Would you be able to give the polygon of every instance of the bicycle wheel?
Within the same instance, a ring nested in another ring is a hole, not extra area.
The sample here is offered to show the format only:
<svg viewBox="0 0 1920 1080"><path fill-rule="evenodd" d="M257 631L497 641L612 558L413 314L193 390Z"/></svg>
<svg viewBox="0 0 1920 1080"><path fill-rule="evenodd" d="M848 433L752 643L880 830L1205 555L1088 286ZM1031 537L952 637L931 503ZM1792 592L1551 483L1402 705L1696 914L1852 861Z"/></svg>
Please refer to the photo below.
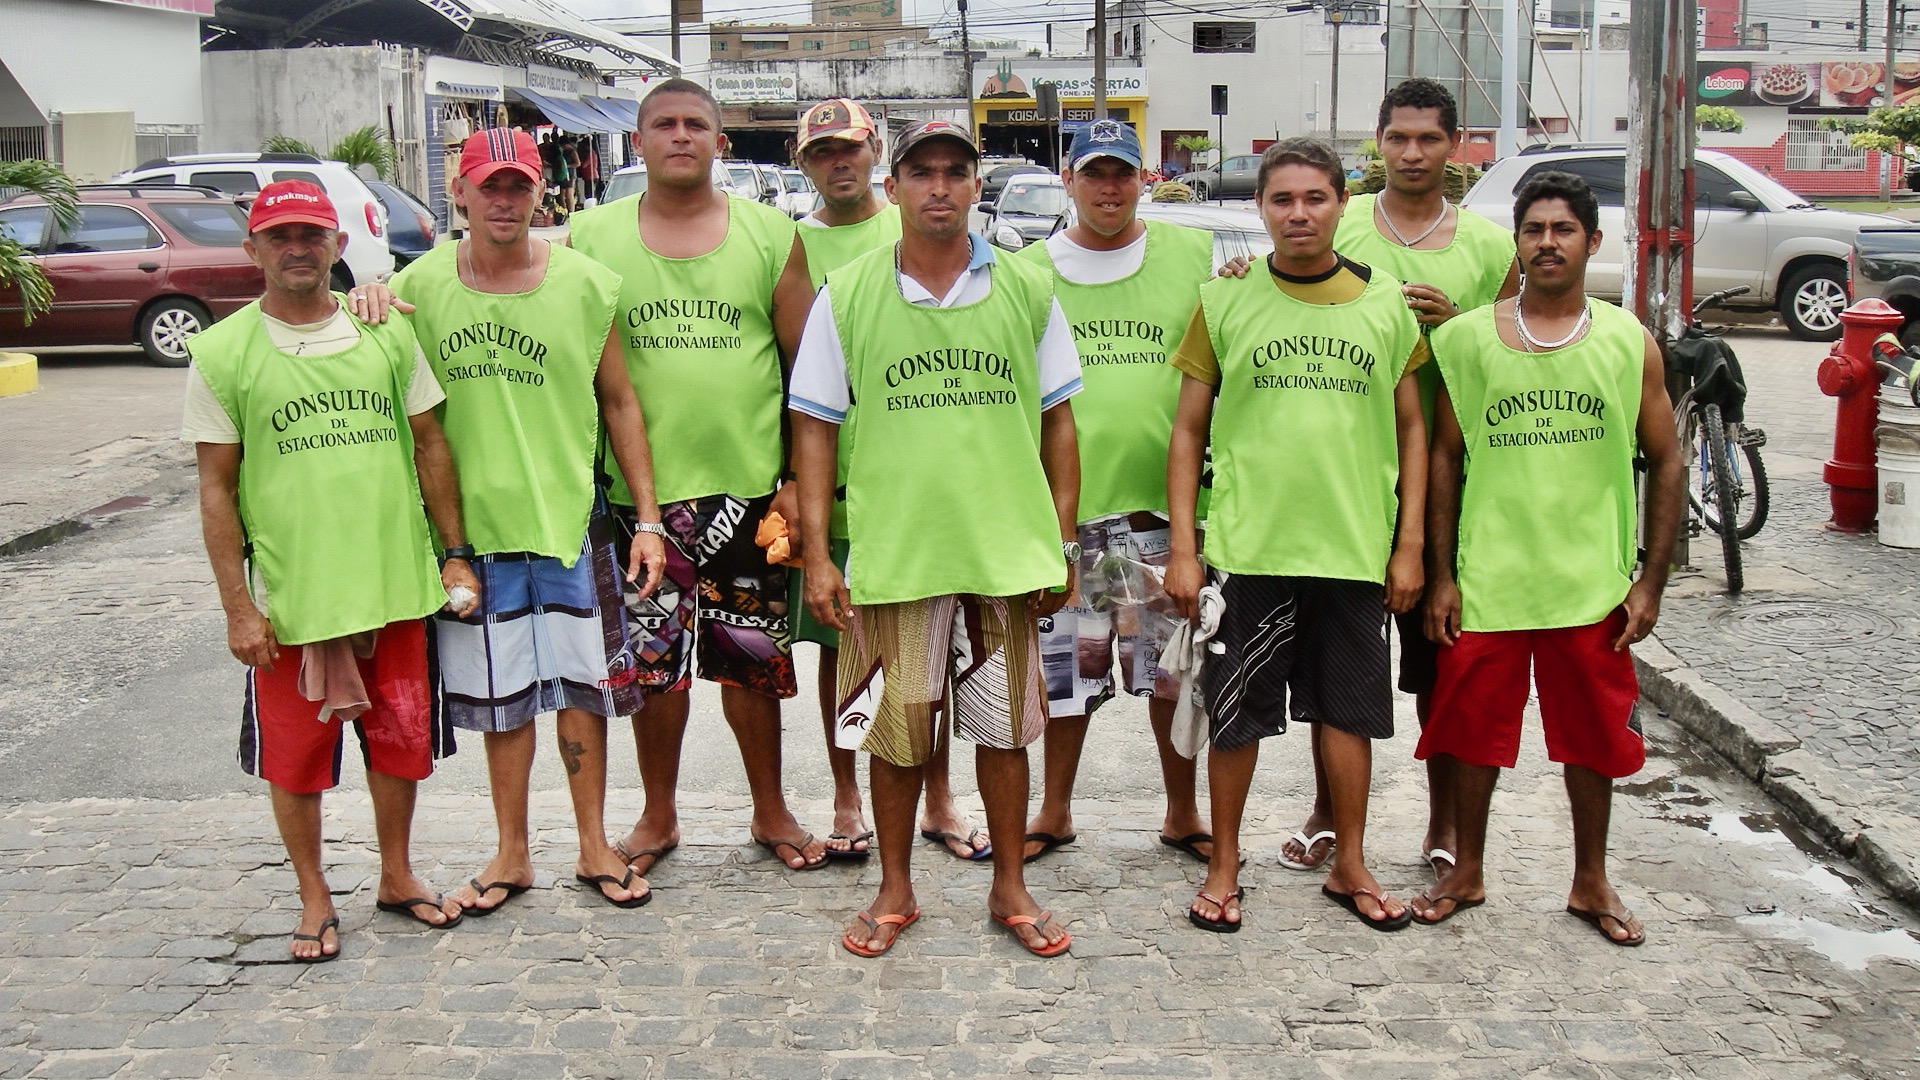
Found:
<svg viewBox="0 0 1920 1080"><path fill-rule="evenodd" d="M1701 408L1701 432L1708 469L1703 501L1717 512L1709 516L1707 524L1721 537L1728 591L1735 594L1743 590L1744 578L1739 547L1739 516L1735 494L1739 489L1735 475L1731 451L1718 405L1708 404Z"/></svg>
<svg viewBox="0 0 1920 1080"><path fill-rule="evenodd" d="M1728 439L1728 458L1733 476L1736 534L1739 539L1751 539L1764 526L1769 512L1769 498L1766 472L1757 446ZM1689 485L1689 499L1694 514L1705 521L1709 529L1719 533L1721 526L1716 487L1702 435L1695 448L1697 464L1693 484Z"/></svg>

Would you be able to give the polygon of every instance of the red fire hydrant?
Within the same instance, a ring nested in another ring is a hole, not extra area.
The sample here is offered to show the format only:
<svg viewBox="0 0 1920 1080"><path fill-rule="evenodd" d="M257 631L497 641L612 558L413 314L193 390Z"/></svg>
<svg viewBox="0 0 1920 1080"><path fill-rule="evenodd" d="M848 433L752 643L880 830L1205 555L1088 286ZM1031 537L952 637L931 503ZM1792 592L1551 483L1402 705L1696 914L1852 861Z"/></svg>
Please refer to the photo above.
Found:
<svg viewBox="0 0 1920 1080"><path fill-rule="evenodd" d="M1827 528L1844 533L1862 533L1873 529L1877 512L1877 466L1875 432L1877 420L1877 398L1880 382L1874 354L1876 338L1899 330L1906 317L1880 298L1869 298L1853 304L1839 315L1844 334L1817 368L1818 385L1824 394L1838 398L1833 457L1825 464L1823 477L1829 485L1832 515Z"/></svg>

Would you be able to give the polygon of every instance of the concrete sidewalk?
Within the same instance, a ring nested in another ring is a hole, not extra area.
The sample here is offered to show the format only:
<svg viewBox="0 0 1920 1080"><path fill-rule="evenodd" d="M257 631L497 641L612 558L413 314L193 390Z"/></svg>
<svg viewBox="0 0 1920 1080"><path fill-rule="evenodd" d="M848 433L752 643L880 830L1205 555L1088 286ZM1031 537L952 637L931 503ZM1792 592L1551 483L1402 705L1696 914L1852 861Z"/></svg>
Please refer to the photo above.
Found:
<svg viewBox="0 0 1920 1080"><path fill-rule="evenodd" d="M1776 332L1740 331L1729 336L1744 366L1750 390L1746 420L1769 433L1762 455L1771 479L1772 511L1764 530L1742 546L1748 589L1738 598L1727 597L1717 538L1696 538L1692 554L1700 573L1677 577L1667 596L1654 640L1638 652L1646 698L1739 765L1805 827L1856 861L1909 906L1920 906L1920 552L1884 547L1871 536L1843 536L1823 529L1831 509L1819 469L1832 448L1834 403L1815 386L1814 371L1827 346L1793 341Z"/></svg>

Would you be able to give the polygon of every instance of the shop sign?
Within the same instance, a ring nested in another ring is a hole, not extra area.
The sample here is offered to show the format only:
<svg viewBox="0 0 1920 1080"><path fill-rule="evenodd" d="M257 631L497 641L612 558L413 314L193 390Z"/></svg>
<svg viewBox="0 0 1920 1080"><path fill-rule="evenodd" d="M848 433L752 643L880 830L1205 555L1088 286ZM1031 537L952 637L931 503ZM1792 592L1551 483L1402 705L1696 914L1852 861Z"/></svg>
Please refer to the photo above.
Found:
<svg viewBox="0 0 1920 1080"><path fill-rule="evenodd" d="M428 93L437 96L471 100L504 101L499 69L490 65L448 57L430 56L425 60L424 75Z"/></svg>
<svg viewBox="0 0 1920 1080"><path fill-rule="evenodd" d="M982 81L975 87L975 99L980 100L1009 99L1034 99L1033 87L1038 82L1053 82L1061 98L1091 99L1094 84L1092 64L1058 65L1039 60L1003 59L991 70L976 69L975 76ZM1117 68L1110 65L1107 72L1107 94L1111 97L1139 98L1147 96L1147 77L1143 68Z"/></svg>
<svg viewBox="0 0 1920 1080"><path fill-rule="evenodd" d="M783 68L742 73L714 73L709 76L709 89L717 100L724 104L797 103L797 68L788 64Z"/></svg>
<svg viewBox="0 0 1920 1080"><path fill-rule="evenodd" d="M1697 87L1698 99L1703 103L1727 106L1761 106L1858 110L1887 104L1887 81L1884 61L1862 57L1814 62L1773 60L1735 63L1703 64ZM1904 105L1920 99L1920 63L1904 62L1893 64L1893 105Z"/></svg>
<svg viewBox="0 0 1920 1080"><path fill-rule="evenodd" d="M526 70L525 88L541 93L578 97L580 78L573 72L567 70L539 65L529 64Z"/></svg>
<svg viewBox="0 0 1920 1080"><path fill-rule="evenodd" d="M1047 122L1040 115L1037 109L1020 108L1016 109L989 109L985 111L985 122L997 124L1022 124ZM1062 108L1061 122L1066 123L1092 121L1095 117L1095 111L1090 108ZM1108 113L1109 118L1126 122L1131 122L1130 110L1126 108L1109 108Z"/></svg>

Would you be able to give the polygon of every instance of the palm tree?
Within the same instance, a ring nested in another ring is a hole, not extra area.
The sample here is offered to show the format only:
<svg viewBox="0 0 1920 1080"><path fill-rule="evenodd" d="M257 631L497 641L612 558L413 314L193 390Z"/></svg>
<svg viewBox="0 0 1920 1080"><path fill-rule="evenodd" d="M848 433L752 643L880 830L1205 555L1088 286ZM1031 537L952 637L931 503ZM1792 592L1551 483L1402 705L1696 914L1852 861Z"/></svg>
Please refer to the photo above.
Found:
<svg viewBox="0 0 1920 1080"><path fill-rule="evenodd" d="M0 196L30 194L42 198L50 209L57 227L68 228L76 222L78 214L77 193L73 182L52 162L40 160L0 162ZM0 230L0 290L17 285L23 300L22 315L24 323L30 324L34 316L49 310L53 294L52 286L39 266L28 258L28 248Z"/></svg>

